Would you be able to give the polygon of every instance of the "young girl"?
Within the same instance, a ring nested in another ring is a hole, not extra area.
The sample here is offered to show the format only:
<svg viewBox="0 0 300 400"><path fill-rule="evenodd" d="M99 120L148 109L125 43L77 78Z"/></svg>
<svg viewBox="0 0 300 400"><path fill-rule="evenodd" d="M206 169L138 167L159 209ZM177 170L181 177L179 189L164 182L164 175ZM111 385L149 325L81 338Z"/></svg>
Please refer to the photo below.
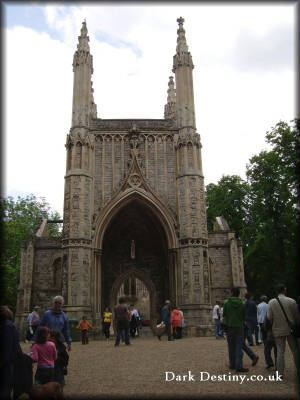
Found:
<svg viewBox="0 0 300 400"><path fill-rule="evenodd" d="M64 375L68 374L67 373L67 369L69 358L69 356L66 350L66 346L63 344L61 335L60 331L56 329L53 329L50 331L51 339L54 343L56 347L57 353L57 358L55 361L54 365L54 369L55 381L59 383L64 387L65 383Z"/></svg>
<svg viewBox="0 0 300 400"><path fill-rule="evenodd" d="M88 331L89 329L93 329L93 327L87 320L86 316L83 316L81 321L79 323L77 327L77 329L79 329L81 330L82 340L82 344L88 344Z"/></svg>
<svg viewBox="0 0 300 400"><path fill-rule="evenodd" d="M35 381L36 385L42 385L48 382L54 381L54 362L57 358L57 352L54 343L50 339L50 334L49 330L45 325L39 328L37 335L36 342L31 347L31 353L30 355L34 362L37 362L37 368L35 376Z"/></svg>

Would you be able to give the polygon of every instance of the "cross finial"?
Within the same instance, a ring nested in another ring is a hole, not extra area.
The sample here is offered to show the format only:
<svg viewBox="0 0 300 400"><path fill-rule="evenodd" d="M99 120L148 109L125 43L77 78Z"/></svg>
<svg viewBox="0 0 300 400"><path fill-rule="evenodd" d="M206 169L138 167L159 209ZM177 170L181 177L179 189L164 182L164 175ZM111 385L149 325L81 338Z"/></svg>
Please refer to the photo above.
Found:
<svg viewBox="0 0 300 400"><path fill-rule="evenodd" d="M185 20L183 20L185 19L181 17L177 19L177 21L179 25L179 27L182 27Z"/></svg>

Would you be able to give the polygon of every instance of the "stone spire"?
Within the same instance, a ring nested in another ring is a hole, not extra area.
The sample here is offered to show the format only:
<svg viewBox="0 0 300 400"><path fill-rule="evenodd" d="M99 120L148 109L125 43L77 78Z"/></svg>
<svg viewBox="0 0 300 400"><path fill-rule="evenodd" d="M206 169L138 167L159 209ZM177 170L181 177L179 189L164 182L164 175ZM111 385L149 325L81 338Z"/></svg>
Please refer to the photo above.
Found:
<svg viewBox="0 0 300 400"><path fill-rule="evenodd" d="M176 104L178 128L185 128L189 127L195 129L194 100L192 71L194 67L191 54L188 50L188 46L186 41L185 32L183 25L184 19L181 17L177 19L179 27L177 31L177 42L176 53L173 58L173 72L175 73L176 85Z"/></svg>
<svg viewBox="0 0 300 400"><path fill-rule="evenodd" d="M95 118L95 105L93 99L93 94L91 78L93 71L93 58L90 52L88 30L87 31L86 21L82 22L81 34L78 38L77 50L75 52L73 60L74 81L73 90L73 99L72 122L72 127L77 126L88 127L89 123L89 119L91 115Z"/></svg>
<svg viewBox="0 0 300 400"><path fill-rule="evenodd" d="M174 80L173 76L171 76L169 77L168 88L168 92L167 90L168 95L167 100L167 104L165 105L164 116L165 119L171 119L176 117L176 91L174 85Z"/></svg>
<svg viewBox="0 0 300 400"><path fill-rule="evenodd" d="M90 51L89 44L88 45L89 39L86 23L85 19L82 24L81 33L81 34L78 38L79 42L77 46L77 50L79 51L82 50L88 52Z"/></svg>
<svg viewBox="0 0 300 400"><path fill-rule="evenodd" d="M188 47L186 41L185 35L185 31L183 27L184 19L181 17L177 19L178 25L179 23L179 28L177 31L178 36L177 39L177 46L176 50L178 54L184 52L188 52Z"/></svg>

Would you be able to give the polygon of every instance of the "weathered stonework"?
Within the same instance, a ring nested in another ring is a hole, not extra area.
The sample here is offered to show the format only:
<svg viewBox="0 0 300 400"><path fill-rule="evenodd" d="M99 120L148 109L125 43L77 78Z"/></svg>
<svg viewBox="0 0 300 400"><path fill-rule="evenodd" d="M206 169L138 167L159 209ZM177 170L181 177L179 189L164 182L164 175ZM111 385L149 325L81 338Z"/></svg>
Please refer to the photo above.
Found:
<svg viewBox="0 0 300 400"><path fill-rule="evenodd" d="M63 230L61 239L48 238L45 220L41 225L36 235L27 241L22 248L22 260L16 320L21 328L24 323L25 317L34 305L39 304L43 310L50 306L53 295L62 294L65 299L65 309L70 318L80 318L84 312L99 330L104 305L114 306L121 284L129 277L137 277L147 288L149 293L151 326L155 326L160 317L160 309L165 299L169 298L184 310L187 335L208 335L212 329L212 306L216 300L224 300L233 284L245 290L242 248L234 233L220 225L211 233L207 232L204 180L202 168L201 145L200 135L196 132L192 75L193 61L186 42L182 19L180 17L176 52L173 65L174 78L169 77L167 102L164 112L165 119L102 119L97 117L97 108L94 102L92 82L93 65L85 21L83 24L73 62L74 79L73 94L72 126L66 140L66 163ZM130 245L135 242L135 257L131 256Z"/></svg>

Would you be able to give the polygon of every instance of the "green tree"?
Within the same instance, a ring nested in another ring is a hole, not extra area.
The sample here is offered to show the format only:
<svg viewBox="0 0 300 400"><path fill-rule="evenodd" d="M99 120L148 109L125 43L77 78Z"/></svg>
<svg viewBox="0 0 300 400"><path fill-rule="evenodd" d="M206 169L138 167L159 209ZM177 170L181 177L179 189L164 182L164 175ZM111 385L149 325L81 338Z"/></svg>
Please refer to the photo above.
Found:
<svg viewBox="0 0 300 400"><path fill-rule="evenodd" d="M19 281L20 266L21 258L21 245L23 241L29 239L35 232L39 224L40 218L45 218L53 220L60 220L59 214L50 210L50 207L44 198L38 198L32 194L24 198L18 197L16 201L11 197L0 200L2 219L2 243L1 262L3 283L1 289L2 299L2 304L7 304L14 312L16 305L17 289ZM49 224L49 234L52 236L59 236L60 233L58 224Z"/></svg>
<svg viewBox="0 0 300 400"><path fill-rule="evenodd" d="M282 282L287 284L291 296L295 297L299 294L297 284L299 277L299 227L298 223L299 219L298 193L299 185L299 171L296 166L299 165L299 121L295 120L291 126L281 121L266 134L266 140L271 146L271 151L264 151L250 159L250 163L247 167L247 174L248 182L251 188L249 213L251 218L248 233L249 246L244 251L247 281L249 286L255 289L257 293L266 292L270 295L274 295L273 290L278 283Z"/></svg>
<svg viewBox="0 0 300 400"><path fill-rule="evenodd" d="M243 239L246 225L247 227L248 213L248 207L249 185L237 175L227 176L222 177L217 184L211 184L207 185L206 190L207 215L208 227L209 231L213 229L213 224L217 216L223 216L228 222L230 229L234 230L241 239Z"/></svg>
<svg viewBox="0 0 300 400"><path fill-rule="evenodd" d="M237 176L223 176L217 184L211 184L207 186L206 193L208 224L209 231L213 226L213 222L216 216L221 215L227 220L230 228L236 231L243 242L244 248L244 259L246 280L248 287L257 297L263 293L273 297L276 285L280 283L286 283L291 297L298 297L299 267L299 125L299 119L292 121L291 125L281 121L266 134L266 141L270 146L270 151L263 151L252 157L246 168L247 183Z"/></svg>

